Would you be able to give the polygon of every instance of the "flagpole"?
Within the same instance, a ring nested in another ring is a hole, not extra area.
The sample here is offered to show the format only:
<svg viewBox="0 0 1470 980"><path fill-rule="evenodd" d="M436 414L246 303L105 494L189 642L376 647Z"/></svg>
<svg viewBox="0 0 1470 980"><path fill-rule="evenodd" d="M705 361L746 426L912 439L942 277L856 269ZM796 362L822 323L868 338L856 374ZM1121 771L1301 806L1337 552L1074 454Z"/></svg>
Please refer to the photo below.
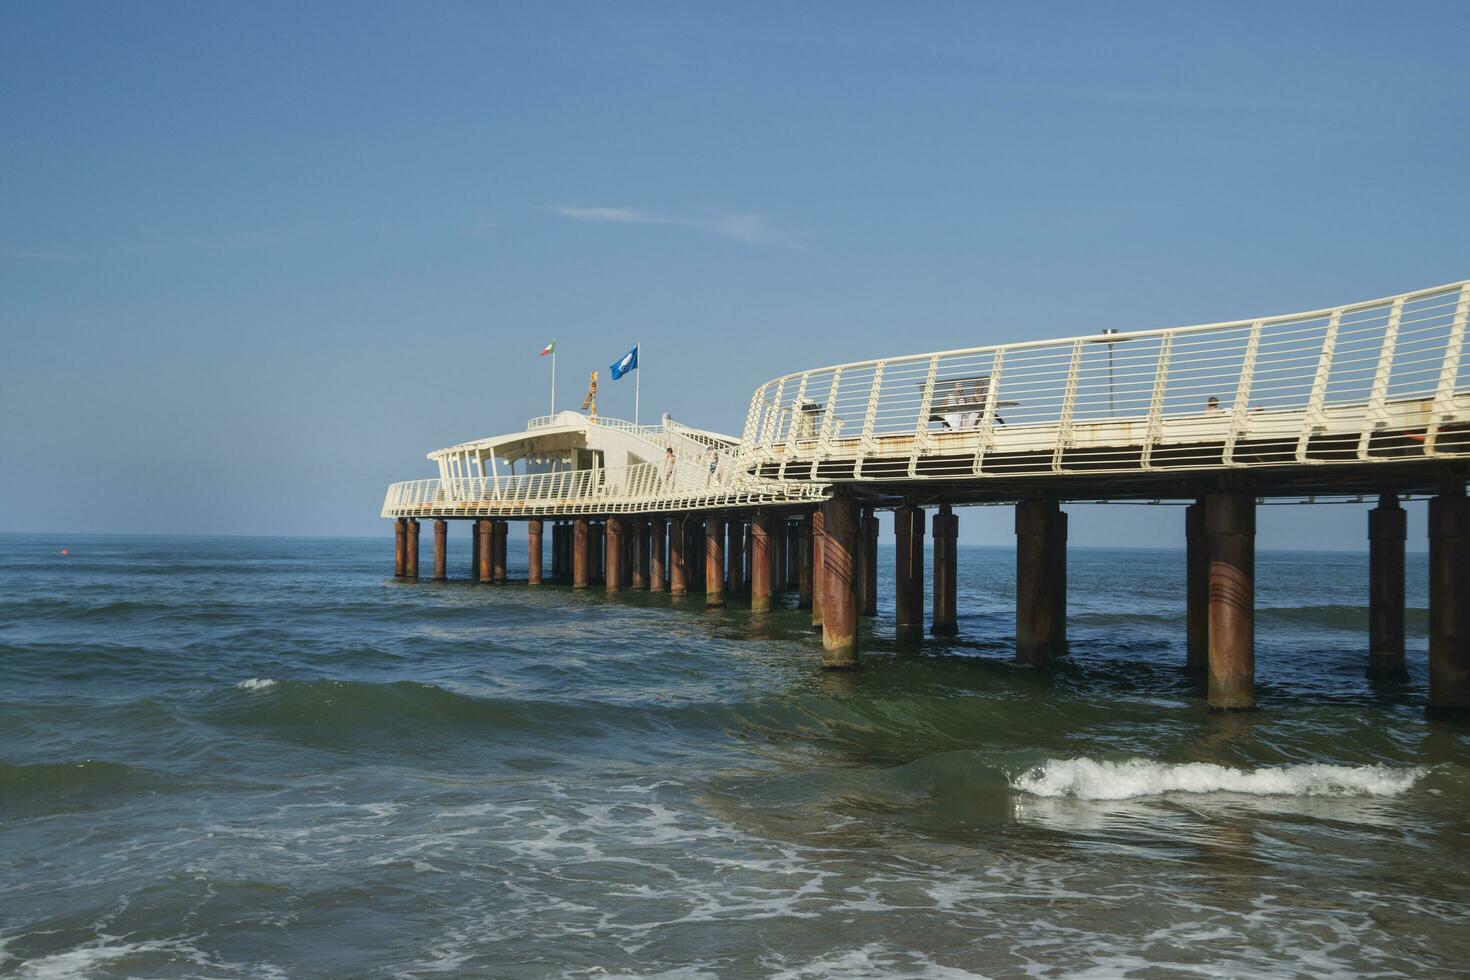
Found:
<svg viewBox="0 0 1470 980"><path fill-rule="evenodd" d="M639 412L641 389L641 342L635 342L635 355L637 374L635 378L635 414L634 423L636 427L639 423Z"/></svg>
<svg viewBox="0 0 1470 980"><path fill-rule="evenodd" d="M551 365L551 415L555 415L556 368L556 353L553 340L553 349L551 353L552 360Z"/></svg>

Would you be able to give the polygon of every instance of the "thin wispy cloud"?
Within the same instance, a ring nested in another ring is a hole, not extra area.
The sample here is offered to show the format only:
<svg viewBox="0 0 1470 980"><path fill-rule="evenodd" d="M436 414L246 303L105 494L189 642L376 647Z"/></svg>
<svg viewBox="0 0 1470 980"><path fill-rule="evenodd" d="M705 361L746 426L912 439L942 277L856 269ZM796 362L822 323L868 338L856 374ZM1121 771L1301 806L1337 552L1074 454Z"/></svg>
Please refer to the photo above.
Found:
<svg viewBox="0 0 1470 980"><path fill-rule="evenodd" d="M710 209L688 214L664 213L626 207L558 205L547 209L552 213L569 220L669 226L691 229L752 244L768 244L789 245L789 239L777 229L767 215L757 212L744 212Z"/></svg>

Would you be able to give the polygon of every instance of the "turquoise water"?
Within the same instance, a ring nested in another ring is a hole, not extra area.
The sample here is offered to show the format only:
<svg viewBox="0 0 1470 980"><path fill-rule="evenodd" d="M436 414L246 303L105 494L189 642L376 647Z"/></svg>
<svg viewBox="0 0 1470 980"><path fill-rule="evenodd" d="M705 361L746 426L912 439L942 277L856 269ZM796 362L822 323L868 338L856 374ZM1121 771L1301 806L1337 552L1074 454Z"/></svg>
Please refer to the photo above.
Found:
<svg viewBox="0 0 1470 980"><path fill-rule="evenodd" d="M1072 550L1070 658L1047 672L1011 664L1013 555L1005 549L960 549L961 638L899 651L892 639L891 552L883 552L880 619L865 628L863 672L826 676L816 669L820 643L793 608L763 616L660 596L391 580L391 540L0 537L0 976L491 977L1433 976L1470 967L1470 729L1424 719L1424 558L1410 556L1410 682L1377 688L1364 678L1366 561L1357 555L1262 552L1259 559L1258 714L1208 715L1183 663L1182 552ZM512 575L524 572L524 547L511 542ZM459 534L451 565L468 569Z"/></svg>

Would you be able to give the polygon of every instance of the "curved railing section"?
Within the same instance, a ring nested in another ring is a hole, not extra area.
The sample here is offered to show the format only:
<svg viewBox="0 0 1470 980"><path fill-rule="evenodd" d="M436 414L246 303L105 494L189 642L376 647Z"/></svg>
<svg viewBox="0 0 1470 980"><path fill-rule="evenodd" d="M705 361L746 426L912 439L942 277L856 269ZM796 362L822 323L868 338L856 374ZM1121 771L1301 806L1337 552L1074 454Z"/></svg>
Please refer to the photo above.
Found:
<svg viewBox="0 0 1470 980"><path fill-rule="evenodd" d="M444 517L555 516L584 514L643 513L726 508L746 505L815 502L826 497L826 487L806 481L786 481L750 475L733 447L720 450L709 444L702 452L682 454L671 467L663 461L629 466L498 477L473 477L408 481L389 486L381 513L383 517Z"/></svg>
<svg viewBox="0 0 1470 980"><path fill-rule="evenodd" d="M1469 281L1344 306L1291 315L1179 328L1114 333L881 359L790 374L762 385L752 399L739 449L749 471L778 480L868 481L1018 477L1401 461L1470 454L1470 365L1462 355L1470 298Z"/></svg>

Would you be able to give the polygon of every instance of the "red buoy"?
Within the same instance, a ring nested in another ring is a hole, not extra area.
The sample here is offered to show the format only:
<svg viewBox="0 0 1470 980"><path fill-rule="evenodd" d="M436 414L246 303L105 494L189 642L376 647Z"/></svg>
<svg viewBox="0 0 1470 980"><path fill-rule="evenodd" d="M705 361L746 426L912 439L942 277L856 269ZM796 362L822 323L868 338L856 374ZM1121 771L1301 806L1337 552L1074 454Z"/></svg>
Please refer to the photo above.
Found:
<svg viewBox="0 0 1470 980"><path fill-rule="evenodd" d="M69 549L65 548L61 548L61 556L69 556Z"/></svg>

